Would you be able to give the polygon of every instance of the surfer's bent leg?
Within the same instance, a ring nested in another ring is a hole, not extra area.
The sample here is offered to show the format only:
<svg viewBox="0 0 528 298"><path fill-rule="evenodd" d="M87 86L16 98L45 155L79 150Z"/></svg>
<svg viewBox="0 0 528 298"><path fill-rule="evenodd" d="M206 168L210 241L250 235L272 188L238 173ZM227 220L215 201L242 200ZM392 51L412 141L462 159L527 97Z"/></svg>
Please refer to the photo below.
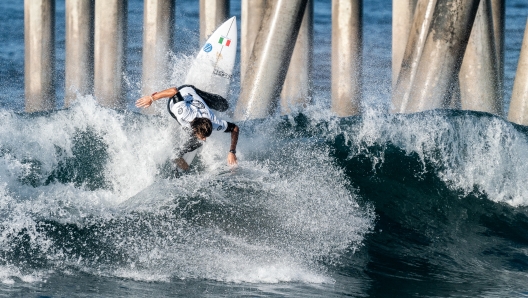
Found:
<svg viewBox="0 0 528 298"><path fill-rule="evenodd" d="M197 149L203 145L201 141L195 136L193 135L194 136L190 136L189 140L182 146L178 153L178 157L183 157L184 154L190 152L195 151L193 150Z"/></svg>
<svg viewBox="0 0 528 298"><path fill-rule="evenodd" d="M189 169L189 165L187 163L183 158L184 154L190 152L191 152L197 149L203 145L197 137L193 135L191 135L184 145L180 148L178 152L177 157L174 161L178 167L184 170L188 170Z"/></svg>

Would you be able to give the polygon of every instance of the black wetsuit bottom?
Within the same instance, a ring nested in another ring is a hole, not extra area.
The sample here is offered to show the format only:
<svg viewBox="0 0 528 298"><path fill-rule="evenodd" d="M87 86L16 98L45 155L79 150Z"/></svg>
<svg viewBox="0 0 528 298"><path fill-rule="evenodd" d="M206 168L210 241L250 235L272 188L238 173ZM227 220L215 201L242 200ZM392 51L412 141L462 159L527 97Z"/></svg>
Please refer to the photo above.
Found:
<svg viewBox="0 0 528 298"><path fill-rule="evenodd" d="M178 149L178 156L179 158L183 157L184 154L195 150L202 146L203 144L193 133L192 135L192 131L189 131L189 139L185 142L183 146Z"/></svg>

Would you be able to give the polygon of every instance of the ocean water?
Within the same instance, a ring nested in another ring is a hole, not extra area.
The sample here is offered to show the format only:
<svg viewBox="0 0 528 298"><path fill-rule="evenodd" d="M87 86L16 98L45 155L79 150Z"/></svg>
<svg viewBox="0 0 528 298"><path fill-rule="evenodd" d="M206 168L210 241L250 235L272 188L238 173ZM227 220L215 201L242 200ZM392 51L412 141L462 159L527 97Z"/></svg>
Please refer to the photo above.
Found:
<svg viewBox="0 0 528 298"><path fill-rule="evenodd" d="M190 174L177 177L170 162L175 148L183 142L184 135L177 123L160 108L157 115L142 115L132 104L140 96L142 0L128 0L127 110L117 111L98 106L92 95L80 96L71 108L62 109L64 77L64 1L57 1L56 41L57 57L57 110L32 114L24 114L23 1L5 0L0 3L0 238L0 296L11 297L358 297L527 297L528 289L528 128L510 123L502 117L471 111L437 110L408 115L394 115L386 112L390 102L391 68L391 0L364 1L364 114L340 119L329 112L331 1L315 0L314 33L314 105L287 116L274 115L269 118L239 122L241 130L238 149L239 166L231 170L225 163L229 134L209 137ZM170 67L172 85L180 84L198 48L198 1L177 0L175 44ZM525 0L507 0L504 107L507 111L528 10ZM237 72L228 101L234 106L240 89ZM231 14L240 16L240 1L231 1ZM230 120L232 108L220 116Z"/></svg>

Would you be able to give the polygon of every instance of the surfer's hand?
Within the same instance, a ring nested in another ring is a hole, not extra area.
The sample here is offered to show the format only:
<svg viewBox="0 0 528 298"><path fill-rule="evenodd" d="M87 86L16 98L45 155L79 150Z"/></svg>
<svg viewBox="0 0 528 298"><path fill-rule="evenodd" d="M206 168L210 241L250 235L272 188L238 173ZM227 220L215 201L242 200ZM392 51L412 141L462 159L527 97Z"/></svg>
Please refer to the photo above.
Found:
<svg viewBox="0 0 528 298"><path fill-rule="evenodd" d="M149 107L152 103L153 101L152 96L147 96L149 95L142 97L136 101L135 105L139 108L145 108Z"/></svg>
<svg viewBox="0 0 528 298"><path fill-rule="evenodd" d="M227 161L230 166L234 166L237 165L237 158L235 154L230 152L227 157Z"/></svg>

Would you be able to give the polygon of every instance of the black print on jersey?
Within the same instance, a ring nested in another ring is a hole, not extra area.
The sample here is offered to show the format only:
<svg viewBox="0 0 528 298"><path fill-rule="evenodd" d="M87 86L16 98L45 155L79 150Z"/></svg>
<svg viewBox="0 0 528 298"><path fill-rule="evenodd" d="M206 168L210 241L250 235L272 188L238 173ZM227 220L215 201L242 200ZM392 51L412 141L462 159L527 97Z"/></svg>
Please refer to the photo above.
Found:
<svg viewBox="0 0 528 298"><path fill-rule="evenodd" d="M199 109L204 109L205 107L205 105L203 104L204 103L198 100L193 100L192 103L192 105L198 108Z"/></svg>
<svg viewBox="0 0 528 298"><path fill-rule="evenodd" d="M183 108L180 107L177 112L179 116L180 115L183 113Z"/></svg>
<svg viewBox="0 0 528 298"><path fill-rule="evenodd" d="M219 127L218 125L217 131L221 131L223 128L223 127L221 124Z"/></svg>

